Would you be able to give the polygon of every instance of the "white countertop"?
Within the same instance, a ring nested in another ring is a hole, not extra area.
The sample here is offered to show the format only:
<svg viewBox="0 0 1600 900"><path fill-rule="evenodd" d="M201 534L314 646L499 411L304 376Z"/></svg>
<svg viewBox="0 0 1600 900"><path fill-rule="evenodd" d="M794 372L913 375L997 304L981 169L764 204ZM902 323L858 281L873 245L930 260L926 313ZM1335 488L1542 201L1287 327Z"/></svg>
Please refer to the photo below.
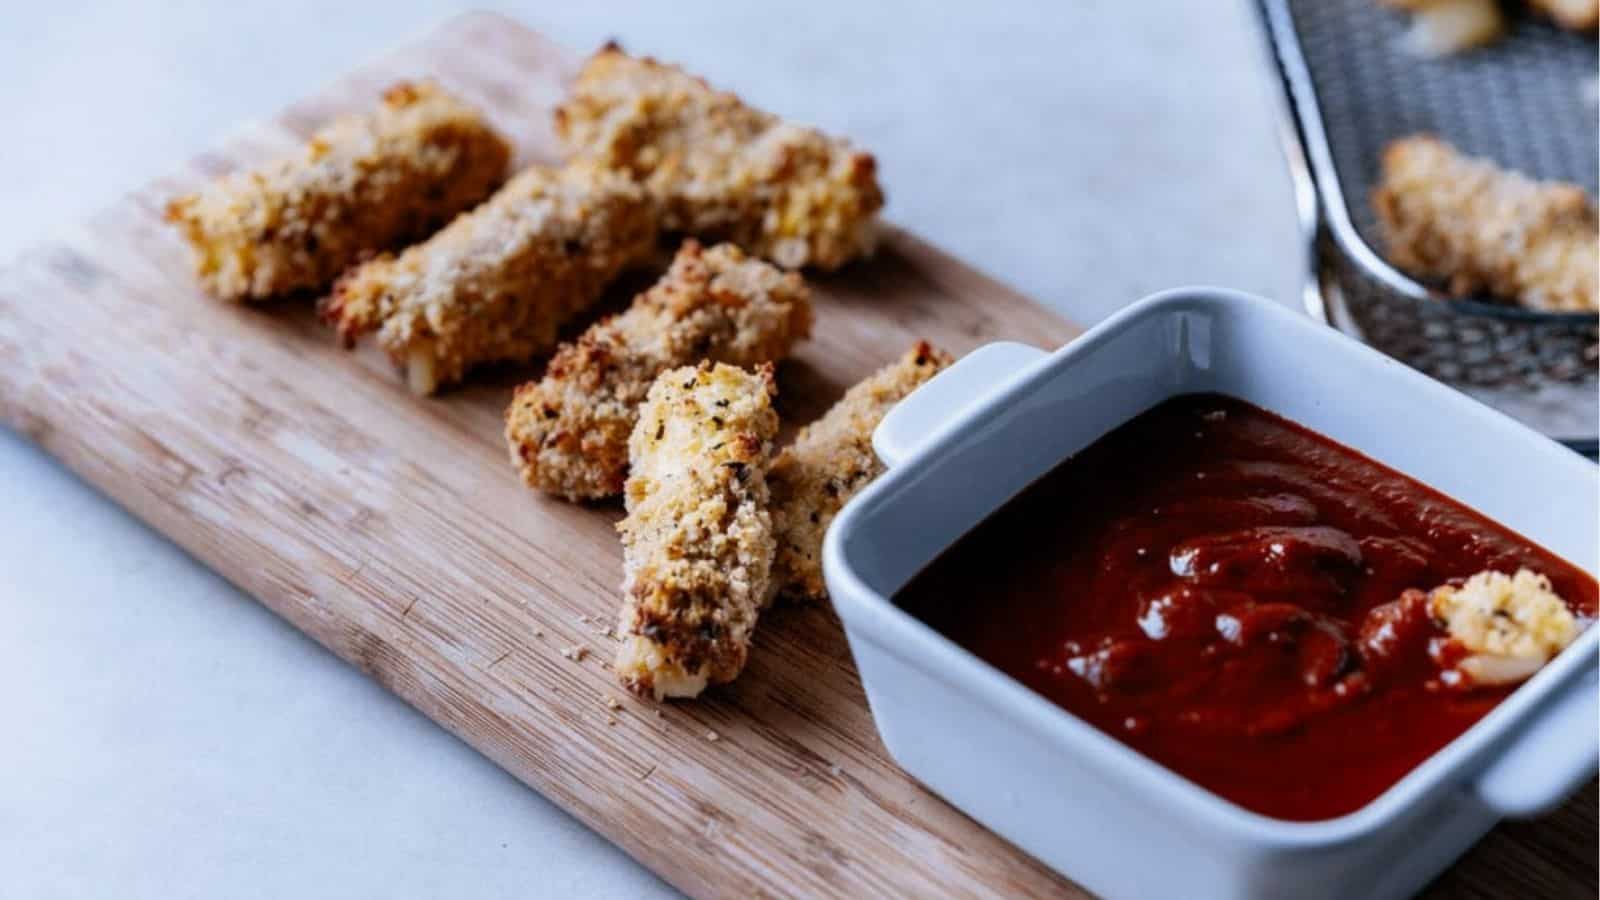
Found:
<svg viewBox="0 0 1600 900"><path fill-rule="evenodd" d="M12 432L0 433L0 676L15 704L0 755L0 862L9 896L654 896L671 891L614 848L117 509ZM639 2L526 4L506 11L574 48L611 38L688 66L776 111L848 133L879 156L893 219L1085 324L1155 289L1204 281L1295 301L1303 262L1275 130L1273 87L1243 3L1139 2L900 4L823 0L778 4ZM11 117L0 151L0 260L203 148L242 120L266 115L358 62L426 29L456 6L419 0L180 4L52 2L7 7L0 30L0 105Z"/></svg>

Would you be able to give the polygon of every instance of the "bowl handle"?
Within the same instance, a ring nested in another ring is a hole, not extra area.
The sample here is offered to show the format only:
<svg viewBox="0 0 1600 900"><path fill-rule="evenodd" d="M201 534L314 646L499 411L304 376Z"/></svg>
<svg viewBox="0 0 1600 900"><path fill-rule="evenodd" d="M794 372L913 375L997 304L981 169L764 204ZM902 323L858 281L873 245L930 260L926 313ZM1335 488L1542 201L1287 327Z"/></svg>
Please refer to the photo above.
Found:
<svg viewBox="0 0 1600 900"><path fill-rule="evenodd" d="M1594 776L1600 764L1600 747L1596 738L1596 724L1600 719L1600 680L1592 664L1572 674L1556 694L1476 780L1477 793L1487 805L1505 817L1524 818L1539 815L1558 805Z"/></svg>
<svg viewBox="0 0 1600 900"><path fill-rule="evenodd" d="M885 465L892 468L908 457L942 426L977 401L1030 365L1047 356L1047 352L1031 346L1012 342L997 342L983 346L961 358L894 406L873 432L873 448Z"/></svg>

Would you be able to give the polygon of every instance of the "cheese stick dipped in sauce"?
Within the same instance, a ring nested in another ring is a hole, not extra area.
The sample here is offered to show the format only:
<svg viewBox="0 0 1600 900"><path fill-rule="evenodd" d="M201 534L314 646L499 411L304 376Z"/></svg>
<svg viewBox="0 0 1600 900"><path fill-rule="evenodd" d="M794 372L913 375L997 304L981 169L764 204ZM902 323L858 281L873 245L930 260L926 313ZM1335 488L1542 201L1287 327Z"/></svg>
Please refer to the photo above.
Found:
<svg viewBox="0 0 1600 900"><path fill-rule="evenodd" d="M517 175L483 204L433 236L398 255L373 259L340 278L322 313L347 343L376 330L378 342L404 370L412 391L431 395L439 386L460 381L472 366L495 362L522 362L554 349L560 327L593 305L620 271L651 253L656 232L652 210L638 187L615 173L580 164L558 169L534 166Z"/></svg>
<svg viewBox="0 0 1600 900"><path fill-rule="evenodd" d="M623 314L593 325L576 342L563 345L553 357L542 380L518 387L506 417L506 436L512 463L531 487L571 500L599 499L621 493L628 470L628 443L642 402L656 377L668 369L705 360L746 367L784 358L796 341L808 336L813 318L808 289L798 274L783 272L727 243L704 250L691 239L683 244L666 274Z"/></svg>
<svg viewBox="0 0 1600 900"><path fill-rule="evenodd" d="M952 362L950 355L921 341L899 359L852 387L824 416L802 429L792 444L779 454L768 475L773 501L773 516L778 542L771 590L798 599L824 600L827 595L821 567L821 547L826 530L841 507L885 470L872 447L872 434L889 409Z"/></svg>
<svg viewBox="0 0 1600 900"><path fill-rule="evenodd" d="M384 93L381 105L368 115L343 117L315 134L302 152L254 171L227 176L198 193L173 200L166 218L177 225L196 252L196 271L207 292L228 301L257 300L294 291L324 289L343 271L364 256L420 238L486 197L505 175L511 148L476 111L431 82L399 83Z"/></svg>
<svg viewBox="0 0 1600 900"><path fill-rule="evenodd" d="M631 471L625 489L627 516L618 526L624 546L624 601L618 626L623 642L614 666L621 683L636 693L660 699L697 697L708 685L732 681L744 667L759 613L767 599L774 549L765 471L780 421L772 407L773 377L770 363L753 372L723 364L703 364L666 371L651 386L630 440Z"/></svg>
<svg viewBox="0 0 1600 900"><path fill-rule="evenodd" d="M1458 586L1444 584L1428 593L1428 611L1464 654L1442 672L1441 681L1452 686L1503 685L1524 681L1575 640L1582 628L1566 603L1553 591L1549 578L1527 569L1520 569L1512 575L1494 571L1478 572ZM1447 663L1451 651L1446 647L1436 657Z"/></svg>
<svg viewBox="0 0 1600 900"><path fill-rule="evenodd" d="M574 158L588 159L638 178L661 208L662 229L710 240L728 240L787 268L810 266L830 270L871 252L876 239L876 215L884 202L873 157L843 140L745 105L735 94L719 91L677 67L630 56L613 44L602 49L585 64L566 103L556 110L556 130Z"/></svg>

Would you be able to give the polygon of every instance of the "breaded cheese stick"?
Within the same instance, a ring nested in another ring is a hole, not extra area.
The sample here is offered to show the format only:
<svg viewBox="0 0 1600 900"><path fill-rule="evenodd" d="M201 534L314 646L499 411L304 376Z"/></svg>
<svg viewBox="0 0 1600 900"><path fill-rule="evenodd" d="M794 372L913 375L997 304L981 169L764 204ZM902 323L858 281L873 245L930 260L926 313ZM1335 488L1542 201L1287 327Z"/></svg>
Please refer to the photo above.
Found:
<svg viewBox="0 0 1600 900"><path fill-rule="evenodd" d="M1567 30L1591 32L1600 24L1600 0L1530 0L1529 5L1538 10Z"/></svg>
<svg viewBox="0 0 1600 900"><path fill-rule="evenodd" d="M753 372L723 364L703 363L664 372L650 389L630 439L631 472L625 490L627 516L618 526L624 546L624 601L618 626L624 643L614 664L618 677L631 691L656 698L697 696L707 685L732 681L745 665L757 618L766 599L774 549L765 471L779 423L772 406L774 382L770 363Z"/></svg>
<svg viewBox="0 0 1600 900"><path fill-rule="evenodd" d="M749 107L733 94L719 91L677 67L630 55L610 44L587 61L568 99L556 112L556 130L572 154L627 173L643 183L660 206L663 229L711 240L730 240L789 269L810 266L830 270L871 251L876 237L876 214L883 204L874 158L845 141Z"/></svg>
<svg viewBox="0 0 1600 900"><path fill-rule="evenodd" d="M377 330L379 343L406 372L409 385L418 394L431 394L439 385L458 382L473 365L501 361L524 361L555 347L559 328L599 299L606 285L629 265L651 253L656 235L652 208L639 188L622 175L581 164L558 169L535 166L521 172L484 203L425 241L399 254L370 260L340 278L322 313L348 344L366 332Z"/></svg>
<svg viewBox="0 0 1600 900"><path fill-rule="evenodd" d="M259 299L298 290L321 290L365 254L385 250L422 236L483 199L504 177L511 148L476 111L431 82L400 83L387 90L378 109L369 115L340 118L316 134L301 153L258 170L224 177L202 192L171 201L166 218L179 226L196 253L196 271L206 290L224 301Z"/></svg>
<svg viewBox="0 0 1600 900"><path fill-rule="evenodd" d="M619 316L592 325L576 342L565 344L554 355L542 380L519 386L506 415L506 436L511 460L529 486L572 500L603 498L621 493L628 470L628 441L647 391L662 371L704 360L746 367L784 358L795 342L809 335L813 315L808 290L800 276L748 257L733 244L721 244L704 251L692 238L684 242L665 275Z"/></svg>
<svg viewBox="0 0 1600 900"><path fill-rule="evenodd" d="M902 357L852 387L824 416L802 429L792 444L777 455L768 475L777 548L773 569L771 593L807 599L824 599L827 595L821 568L821 552L824 535L833 518L848 500L884 471L871 445L873 431L892 407L952 361L952 356L922 340Z"/></svg>
<svg viewBox="0 0 1600 900"><path fill-rule="evenodd" d="M1594 311L1600 308L1600 230L1594 206L1579 186L1564 183L1538 182L1479 159L1463 156L1442 140L1429 136L1416 136L1390 143L1383 155L1381 180L1372 200L1381 223L1389 258L1397 267L1420 277L1443 280L1451 293L1461 297L1486 292L1533 309L1549 311Z"/></svg>

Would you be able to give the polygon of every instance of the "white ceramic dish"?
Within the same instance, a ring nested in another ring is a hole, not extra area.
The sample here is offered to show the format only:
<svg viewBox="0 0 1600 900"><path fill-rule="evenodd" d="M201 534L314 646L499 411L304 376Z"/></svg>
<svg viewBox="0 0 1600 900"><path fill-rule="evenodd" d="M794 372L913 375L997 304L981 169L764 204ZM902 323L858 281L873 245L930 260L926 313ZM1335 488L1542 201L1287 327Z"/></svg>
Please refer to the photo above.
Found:
<svg viewBox="0 0 1600 900"><path fill-rule="evenodd" d="M1170 396L1201 391L1228 393L1289 418L1438 489L1594 574L1600 538L1600 480L1593 465L1537 433L1340 334L1257 298L1217 289L1184 289L1143 300L1052 355L1020 344L989 344L960 361L898 406L875 433L875 446L891 469L840 513L826 539L824 569L883 741L899 765L961 809L1083 886L1110 897L1400 897L1419 890L1502 817L1532 815L1559 803L1596 773L1600 626L1591 630L1472 728L1359 811L1326 822L1285 822L1247 811L1193 784L1057 707L896 607L890 598L940 552L1031 482L1111 429Z"/></svg>

